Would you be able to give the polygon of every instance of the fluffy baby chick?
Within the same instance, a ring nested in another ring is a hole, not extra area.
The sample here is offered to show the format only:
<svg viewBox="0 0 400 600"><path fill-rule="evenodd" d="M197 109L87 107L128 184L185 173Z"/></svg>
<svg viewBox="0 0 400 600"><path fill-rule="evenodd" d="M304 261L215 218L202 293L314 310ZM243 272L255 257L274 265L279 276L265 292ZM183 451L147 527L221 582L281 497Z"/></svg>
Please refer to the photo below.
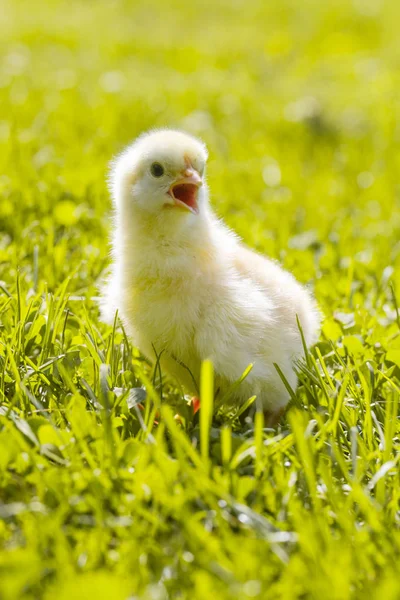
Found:
<svg viewBox="0 0 400 600"><path fill-rule="evenodd" d="M179 131L159 130L142 135L112 163L110 184L115 210L112 272L104 290L103 314L112 318L117 308L128 332L139 349L150 359L161 354L161 367L178 379L190 393L197 394L201 362L208 357L212 360L215 372L215 386L220 398L241 375L250 363L254 365L248 376L232 393L232 402L242 403L256 394L258 406L264 410L270 423L275 422L290 398L273 364L277 362L293 389L298 383L292 364L302 355L302 344L296 318L297 314L308 346L317 340L319 329L319 315L315 304L308 292L276 263L250 250L215 215L209 205L209 196L205 178L207 151L203 143L191 136Z"/></svg>

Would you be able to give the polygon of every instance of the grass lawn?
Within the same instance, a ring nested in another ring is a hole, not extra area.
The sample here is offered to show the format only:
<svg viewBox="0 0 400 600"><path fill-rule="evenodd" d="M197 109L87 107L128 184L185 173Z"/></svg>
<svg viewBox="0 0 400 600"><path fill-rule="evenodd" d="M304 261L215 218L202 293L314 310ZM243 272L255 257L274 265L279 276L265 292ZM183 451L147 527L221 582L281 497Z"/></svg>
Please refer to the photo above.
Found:
<svg viewBox="0 0 400 600"><path fill-rule="evenodd" d="M2 0L0 10L0 584L0 600L29 600L304 599L327 600L400 598L399 425L400 365L400 48L398 41L399 4L392 0L279 0L192 0L68 0ZM278 430L264 429L261 419L240 426L237 412L213 408L211 367L205 363L202 382L202 409L195 419L175 383L145 362L116 322L114 329L101 322L97 305L98 285L107 267L110 202L105 181L109 159L140 132L155 126L177 126L203 138L210 150L208 179L216 212L251 246L281 261L299 280L311 286L325 316L320 342L299 366L300 385ZM143 413L136 410L140 388L148 390Z"/></svg>

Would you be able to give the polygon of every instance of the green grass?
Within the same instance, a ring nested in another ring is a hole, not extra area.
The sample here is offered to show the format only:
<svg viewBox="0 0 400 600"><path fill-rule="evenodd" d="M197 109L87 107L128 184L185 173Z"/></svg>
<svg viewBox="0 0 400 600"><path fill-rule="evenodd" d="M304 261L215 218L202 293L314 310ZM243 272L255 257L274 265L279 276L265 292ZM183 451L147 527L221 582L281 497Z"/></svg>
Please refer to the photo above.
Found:
<svg viewBox="0 0 400 600"><path fill-rule="evenodd" d="M400 595L399 467L400 325L400 52L398 42L399 5L393 0L265 1L45 1L2 0L0 27L0 280L0 599L191 599L398 599ZM212 404L212 368L206 363L201 381L206 410L196 419L168 377L146 364L117 323L114 329L101 323L95 297L107 263L110 203L105 183L108 160L142 130L163 125L182 127L203 138L211 150L208 176L215 210L253 247L278 259L303 282L311 285L326 317L319 345L300 364L300 386L279 429L266 431L259 416L253 425L240 426L236 416ZM139 387L148 390L143 412L134 405L141 399Z"/></svg>

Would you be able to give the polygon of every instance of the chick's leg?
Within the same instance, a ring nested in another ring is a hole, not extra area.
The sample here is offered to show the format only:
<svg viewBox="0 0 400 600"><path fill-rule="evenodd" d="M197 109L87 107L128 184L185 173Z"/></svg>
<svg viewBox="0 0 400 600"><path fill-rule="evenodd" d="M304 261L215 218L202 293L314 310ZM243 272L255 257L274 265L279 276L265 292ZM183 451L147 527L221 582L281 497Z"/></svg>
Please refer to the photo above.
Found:
<svg viewBox="0 0 400 600"><path fill-rule="evenodd" d="M200 398L196 396L192 397L191 403L194 415L199 411L200 407Z"/></svg>

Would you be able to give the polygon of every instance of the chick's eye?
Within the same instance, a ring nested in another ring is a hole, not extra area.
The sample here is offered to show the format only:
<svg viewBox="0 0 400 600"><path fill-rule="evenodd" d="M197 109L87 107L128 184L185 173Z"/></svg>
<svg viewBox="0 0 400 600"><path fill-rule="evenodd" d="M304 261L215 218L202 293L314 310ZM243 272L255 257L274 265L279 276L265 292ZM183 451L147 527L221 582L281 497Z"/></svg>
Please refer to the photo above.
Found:
<svg viewBox="0 0 400 600"><path fill-rule="evenodd" d="M151 164L150 171L153 176L157 178L161 177L164 173L164 168L160 163L156 162L155 162Z"/></svg>

